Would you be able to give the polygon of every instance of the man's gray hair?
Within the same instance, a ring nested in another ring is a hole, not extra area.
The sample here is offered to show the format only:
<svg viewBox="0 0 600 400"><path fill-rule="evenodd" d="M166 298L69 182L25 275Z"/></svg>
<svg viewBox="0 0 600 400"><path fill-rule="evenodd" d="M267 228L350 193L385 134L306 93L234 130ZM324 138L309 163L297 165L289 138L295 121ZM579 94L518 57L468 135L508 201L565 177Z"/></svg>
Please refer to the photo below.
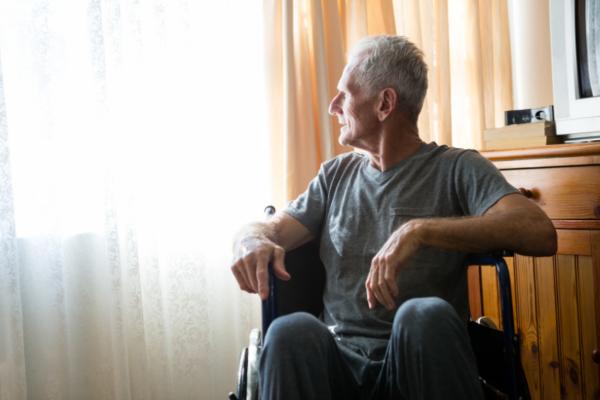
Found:
<svg viewBox="0 0 600 400"><path fill-rule="evenodd" d="M401 109L408 111L416 120L422 108L428 85L427 73L428 69L423 57L423 52L404 36L381 35L368 37L360 40L352 50L350 54L350 62L355 62L355 70L358 84L372 95L387 87L391 87L396 91Z"/></svg>

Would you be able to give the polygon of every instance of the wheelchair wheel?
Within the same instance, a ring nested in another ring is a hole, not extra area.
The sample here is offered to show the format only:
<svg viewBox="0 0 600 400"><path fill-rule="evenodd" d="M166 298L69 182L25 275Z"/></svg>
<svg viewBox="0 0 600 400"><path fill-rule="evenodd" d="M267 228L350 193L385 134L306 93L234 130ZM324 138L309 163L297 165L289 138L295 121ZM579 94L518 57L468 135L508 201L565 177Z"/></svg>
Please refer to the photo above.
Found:
<svg viewBox="0 0 600 400"><path fill-rule="evenodd" d="M261 331L258 329L253 329L250 334L250 341L248 349L247 381L246 396L247 400L258 400L259 382L259 372L258 365L262 348L261 345Z"/></svg>
<svg viewBox="0 0 600 400"><path fill-rule="evenodd" d="M229 399L246 400L258 400L259 378L259 374L258 365L262 348L261 343L262 339L260 330L256 329L253 329L250 334L249 346L242 351L238 372L236 392L237 395L232 397L231 393Z"/></svg>
<svg viewBox="0 0 600 400"><path fill-rule="evenodd" d="M237 384L236 388L237 400L246 400L247 375L248 359L248 348L244 348L241 355L240 360L240 365L238 371Z"/></svg>

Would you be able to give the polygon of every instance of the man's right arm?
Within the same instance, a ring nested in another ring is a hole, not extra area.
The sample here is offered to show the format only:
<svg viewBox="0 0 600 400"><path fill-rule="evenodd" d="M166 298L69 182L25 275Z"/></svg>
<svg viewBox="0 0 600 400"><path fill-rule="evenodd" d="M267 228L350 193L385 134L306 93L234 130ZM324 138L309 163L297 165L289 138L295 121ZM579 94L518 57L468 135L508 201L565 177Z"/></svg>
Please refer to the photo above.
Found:
<svg viewBox="0 0 600 400"><path fill-rule="evenodd" d="M313 239L314 235L302 224L294 218L282 212L278 212L267 221L253 223L246 226L237 234L234 243L234 260L231 269L241 289L250 293L257 293L264 301L268 296L268 264L272 263L274 273L280 279L287 280L291 278L284 265L285 252L293 249Z"/></svg>

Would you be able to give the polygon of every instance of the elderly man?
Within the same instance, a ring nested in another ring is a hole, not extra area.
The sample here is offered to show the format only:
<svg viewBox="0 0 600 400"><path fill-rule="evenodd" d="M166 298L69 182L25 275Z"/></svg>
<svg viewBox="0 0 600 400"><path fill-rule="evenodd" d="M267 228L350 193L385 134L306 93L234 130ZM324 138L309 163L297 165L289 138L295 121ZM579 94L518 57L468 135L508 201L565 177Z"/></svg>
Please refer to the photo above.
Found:
<svg viewBox="0 0 600 400"><path fill-rule="evenodd" d="M284 252L313 239L320 241L320 255L326 269L323 321L301 312L274 320L265 341L260 367L261 399L469 399L482 397L466 327L468 301L464 253L509 249L528 255L550 255L556 251L556 232L545 214L505 181L501 174L477 152L424 143L418 136L417 121L427 89L427 68L420 50L404 37L380 36L363 39L354 49L343 72L329 110L341 123L340 143L365 151L344 154L324 163L305 192L269 221L246 226L235 241L235 260L231 269L241 289L259 295L263 300L268 296L267 267L270 262L278 279L291 279L284 266Z"/></svg>

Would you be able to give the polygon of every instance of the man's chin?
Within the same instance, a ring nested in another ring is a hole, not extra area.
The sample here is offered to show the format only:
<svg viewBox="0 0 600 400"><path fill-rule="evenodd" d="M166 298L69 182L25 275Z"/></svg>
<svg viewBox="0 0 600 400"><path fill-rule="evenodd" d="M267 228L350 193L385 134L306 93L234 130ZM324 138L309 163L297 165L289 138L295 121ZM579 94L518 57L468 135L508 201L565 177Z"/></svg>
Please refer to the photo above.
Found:
<svg viewBox="0 0 600 400"><path fill-rule="evenodd" d="M338 138L338 141L340 145L345 146L351 146L348 136L341 132Z"/></svg>

